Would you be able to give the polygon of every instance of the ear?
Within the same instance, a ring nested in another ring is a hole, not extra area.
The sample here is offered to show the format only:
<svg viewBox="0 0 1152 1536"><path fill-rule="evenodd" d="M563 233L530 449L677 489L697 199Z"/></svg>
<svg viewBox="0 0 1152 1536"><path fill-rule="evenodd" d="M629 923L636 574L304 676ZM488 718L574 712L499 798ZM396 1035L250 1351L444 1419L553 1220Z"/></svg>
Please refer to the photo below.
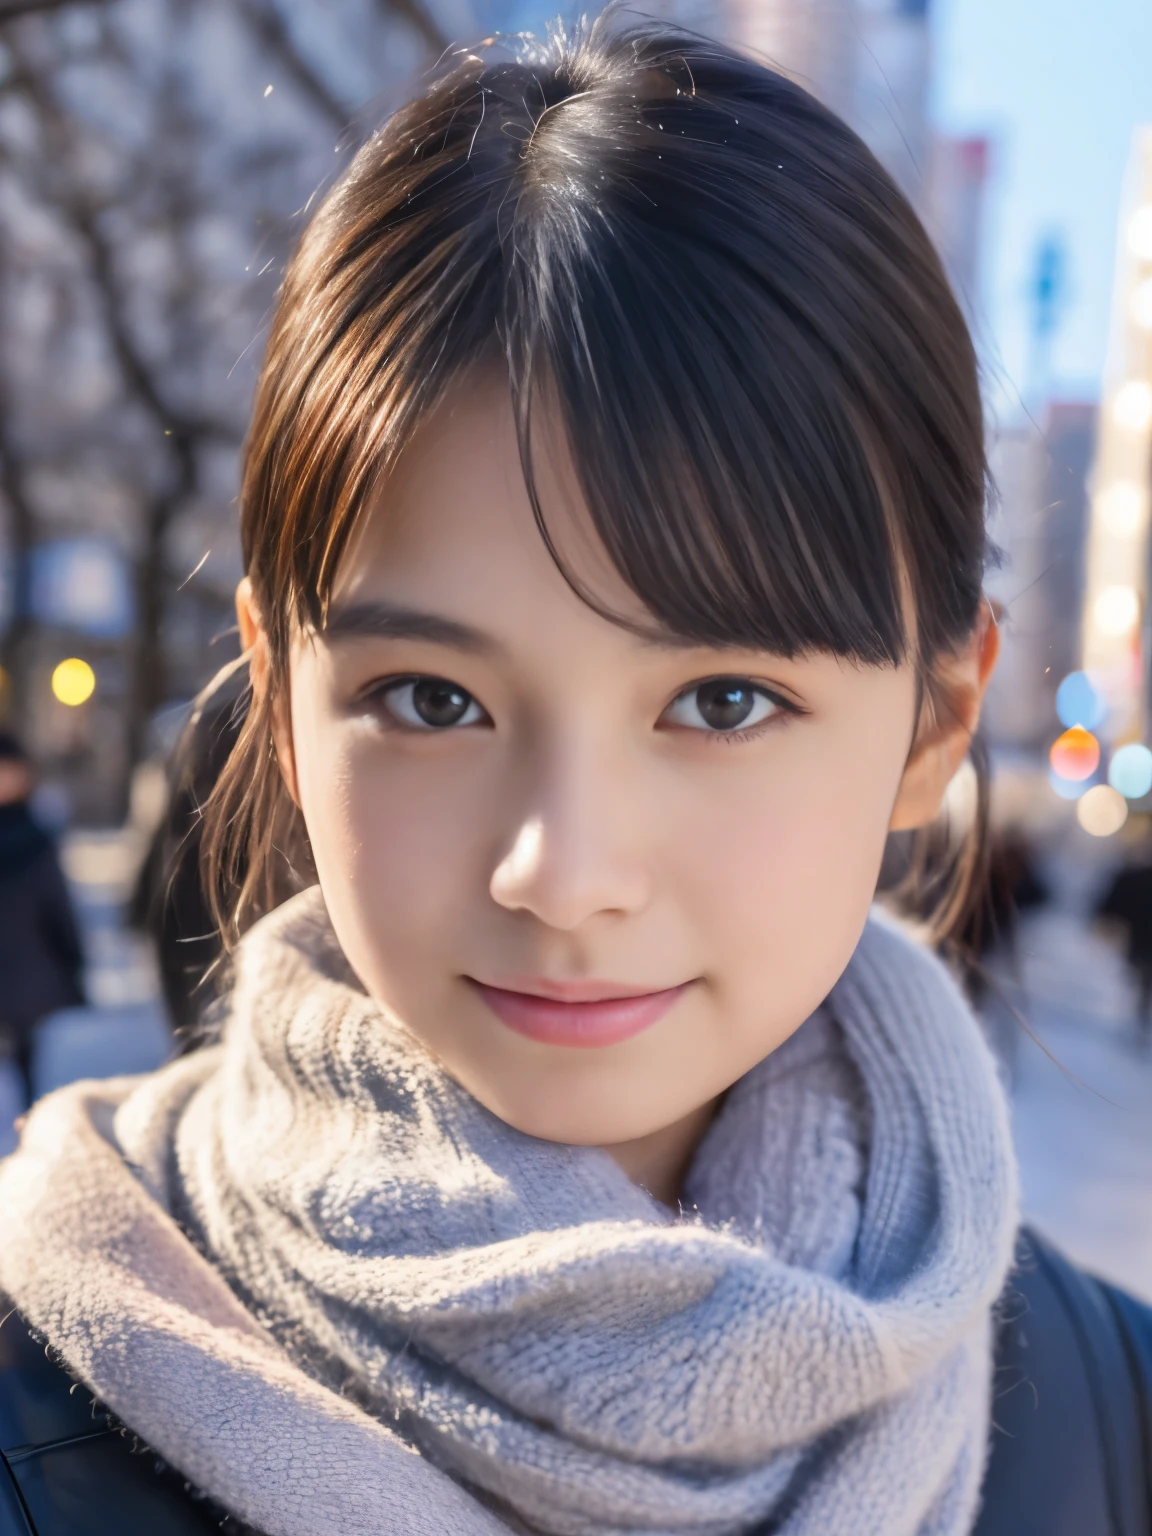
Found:
<svg viewBox="0 0 1152 1536"><path fill-rule="evenodd" d="M932 694L924 699L916 736L903 774L890 821L890 831L909 830L927 825L938 815L947 786L965 758L978 723L982 702L999 654L1000 639L997 618L989 599L984 599L976 627L962 648L939 659L934 670Z"/></svg>
<svg viewBox="0 0 1152 1536"><path fill-rule="evenodd" d="M271 689L271 668L267 637L248 577L244 577L236 588L235 603L242 648L249 653L249 675L255 700L264 700ZM298 807L299 799L292 732L290 703L287 688L274 693L271 700L271 729L278 763L287 791Z"/></svg>

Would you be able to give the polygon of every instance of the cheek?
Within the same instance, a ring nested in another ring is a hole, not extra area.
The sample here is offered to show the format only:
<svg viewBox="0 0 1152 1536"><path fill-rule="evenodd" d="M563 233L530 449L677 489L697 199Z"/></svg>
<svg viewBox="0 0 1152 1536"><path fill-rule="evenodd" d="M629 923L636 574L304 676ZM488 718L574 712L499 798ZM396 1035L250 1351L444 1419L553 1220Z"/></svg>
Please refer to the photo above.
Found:
<svg viewBox="0 0 1152 1536"><path fill-rule="evenodd" d="M477 857L476 834L484 825L479 813L483 798L477 776L453 772L451 763L388 762L368 743L361 751L354 745L345 759L342 796L343 854L347 875L360 900L388 909L412 927L443 916L447 909L474 896Z"/></svg>
<svg viewBox="0 0 1152 1536"><path fill-rule="evenodd" d="M405 978L431 974L431 957L470 905L474 907L484 858L476 833L484 827L484 774L461 774L453 763L391 752L367 724L337 720L315 735L300 764L301 798L317 871L333 924L354 969L377 996L399 1008L412 986Z"/></svg>
<svg viewBox="0 0 1152 1536"><path fill-rule="evenodd" d="M679 888L694 891L696 925L706 925L720 966L720 982L733 1006L743 1001L800 1019L827 993L850 958L871 905L903 759L903 741L876 739L858 742L853 752L837 734L805 721L781 749L732 779L725 794L702 797L697 801L696 834L684 843Z"/></svg>

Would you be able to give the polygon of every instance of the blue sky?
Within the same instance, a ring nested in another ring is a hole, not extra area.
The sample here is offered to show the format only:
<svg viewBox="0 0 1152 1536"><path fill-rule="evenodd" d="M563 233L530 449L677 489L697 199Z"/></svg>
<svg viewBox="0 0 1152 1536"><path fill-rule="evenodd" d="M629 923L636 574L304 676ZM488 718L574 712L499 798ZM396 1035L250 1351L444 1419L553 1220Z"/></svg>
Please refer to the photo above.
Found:
<svg viewBox="0 0 1152 1536"><path fill-rule="evenodd" d="M1053 386L1067 396L1094 397L1104 362L1120 187L1133 127L1152 122L1152 0L934 0L934 116L946 130L989 132L994 142L993 177L989 192L982 286L990 365L1003 371L1006 385L1024 389L1027 371L1028 285L1038 241L1046 232L1059 232L1067 246L1068 305L1053 353Z"/></svg>

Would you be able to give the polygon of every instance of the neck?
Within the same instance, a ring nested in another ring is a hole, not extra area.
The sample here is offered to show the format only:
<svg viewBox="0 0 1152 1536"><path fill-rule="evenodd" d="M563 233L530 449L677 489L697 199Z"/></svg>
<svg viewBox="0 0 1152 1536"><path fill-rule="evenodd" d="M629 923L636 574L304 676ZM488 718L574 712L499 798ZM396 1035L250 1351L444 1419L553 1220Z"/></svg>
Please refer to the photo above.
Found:
<svg viewBox="0 0 1152 1536"><path fill-rule="evenodd" d="M671 1207L676 1207L683 1181L695 1152L715 1114L720 1102L719 1097L695 1109L678 1121L636 1139L604 1147L633 1183L642 1187L656 1200Z"/></svg>

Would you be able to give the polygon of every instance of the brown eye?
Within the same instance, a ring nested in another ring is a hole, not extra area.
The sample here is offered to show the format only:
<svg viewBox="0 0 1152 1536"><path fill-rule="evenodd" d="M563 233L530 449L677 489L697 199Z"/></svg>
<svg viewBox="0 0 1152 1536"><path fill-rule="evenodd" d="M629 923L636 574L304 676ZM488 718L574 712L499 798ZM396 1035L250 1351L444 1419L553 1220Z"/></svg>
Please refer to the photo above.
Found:
<svg viewBox="0 0 1152 1536"><path fill-rule="evenodd" d="M758 724L780 712L781 706L760 686L745 678L735 677L720 677L696 684L678 697L666 712L666 718L675 725L712 733L732 732Z"/></svg>
<svg viewBox="0 0 1152 1536"><path fill-rule="evenodd" d="M446 679L430 677L400 679L383 690L380 695L388 711L399 725L416 730L444 730L459 726L479 723L488 718L472 695L458 685Z"/></svg>
<svg viewBox="0 0 1152 1536"><path fill-rule="evenodd" d="M736 729L745 723L752 712L756 701L756 695L750 687L735 681L723 680L704 685L696 691L696 707L702 719L711 729L724 730Z"/></svg>

